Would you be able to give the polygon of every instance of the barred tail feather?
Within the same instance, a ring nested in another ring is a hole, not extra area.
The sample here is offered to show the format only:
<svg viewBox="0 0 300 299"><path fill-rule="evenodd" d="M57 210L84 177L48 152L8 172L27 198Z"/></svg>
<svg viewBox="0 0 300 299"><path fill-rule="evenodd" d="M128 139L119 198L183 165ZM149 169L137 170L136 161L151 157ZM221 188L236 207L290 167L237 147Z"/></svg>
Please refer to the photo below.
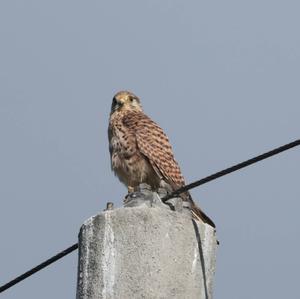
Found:
<svg viewBox="0 0 300 299"><path fill-rule="evenodd" d="M197 219L195 220L200 220L208 224L214 228L216 228L216 227L213 221L198 207L197 207L195 203L193 202L192 204L191 211L193 218Z"/></svg>
<svg viewBox="0 0 300 299"><path fill-rule="evenodd" d="M183 193L179 196L185 201L187 201L191 203L191 209L192 217L197 220L203 221L203 222L208 224L214 228L216 228L216 227L213 221L197 206L193 200L189 192L188 191Z"/></svg>

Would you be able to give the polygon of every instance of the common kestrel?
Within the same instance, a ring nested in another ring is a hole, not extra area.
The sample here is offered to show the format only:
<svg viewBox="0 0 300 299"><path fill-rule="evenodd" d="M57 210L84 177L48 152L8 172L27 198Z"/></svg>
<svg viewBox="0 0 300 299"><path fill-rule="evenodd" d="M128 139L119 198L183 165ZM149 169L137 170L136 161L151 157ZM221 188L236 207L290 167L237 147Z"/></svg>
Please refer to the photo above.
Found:
<svg viewBox="0 0 300 299"><path fill-rule="evenodd" d="M136 191L138 187L141 183L145 183L151 186L152 190L155 191L162 186L168 186L170 190L175 190L185 185L185 181L178 164L174 158L172 148L166 135L161 128L144 113L139 98L131 92L125 91L120 91L114 96L111 109L108 132L111 161L111 167L121 182L127 186L129 193ZM200 208L196 206L189 193L187 192L181 194L182 199L191 203L191 211L194 218L215 227L213 222Z"/></svg>

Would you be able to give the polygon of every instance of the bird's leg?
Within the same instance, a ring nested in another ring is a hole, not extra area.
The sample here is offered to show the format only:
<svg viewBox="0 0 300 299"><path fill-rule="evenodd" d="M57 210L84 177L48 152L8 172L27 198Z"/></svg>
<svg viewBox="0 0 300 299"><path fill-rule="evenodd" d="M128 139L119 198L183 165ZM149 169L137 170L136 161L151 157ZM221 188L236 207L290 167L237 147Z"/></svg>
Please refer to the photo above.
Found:
<svg viewBox="0 0 300 299"><path fill-rule="evenodd" d="M131 186L129 186L127 187L128 191L128 194L133 193L135 190L135 188Z"/></svg>
<svg viewBox="0 0 300 299"><path fill-rule="evenodd" d="M134 193L135 192L135 188L131 186L127 186L128 192L128 193L125 197L123 201L123 203L127 203L130 199L130 194Z"/></svg>

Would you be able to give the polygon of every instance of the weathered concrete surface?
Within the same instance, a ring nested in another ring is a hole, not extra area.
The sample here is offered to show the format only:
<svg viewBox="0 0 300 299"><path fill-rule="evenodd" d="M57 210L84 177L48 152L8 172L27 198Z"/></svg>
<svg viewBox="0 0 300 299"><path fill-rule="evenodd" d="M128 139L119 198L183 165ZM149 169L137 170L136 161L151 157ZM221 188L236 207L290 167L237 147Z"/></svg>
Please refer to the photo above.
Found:
<svg viewBox="0 0 300 299"><path fill-rule="evenodd" d="M212 299L212 286L215 269L217 243L214 229L205 224L192 222L189 213L173 211L167 206L161 203L156 193L148 193L148 201L139 200L140 194L132 199L138 206L105 211L87 220L81 228L79 236L79 255L77 299L108 299L115 298L145 299L160 298L165 299L169 298ZM196 233L201 236L201 242L197 242Z"/></svg>

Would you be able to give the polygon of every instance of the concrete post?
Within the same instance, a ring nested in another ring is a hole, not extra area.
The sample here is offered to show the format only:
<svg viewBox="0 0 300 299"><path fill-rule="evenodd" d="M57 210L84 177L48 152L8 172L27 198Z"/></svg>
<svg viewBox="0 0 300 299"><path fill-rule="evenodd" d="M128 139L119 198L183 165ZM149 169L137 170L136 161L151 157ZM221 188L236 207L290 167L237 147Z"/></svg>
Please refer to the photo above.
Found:
<svg viewBox="0 0 300 299"><path fill-rule="evenodd" d="M82 225L79 236L79 256L77 294L77 299L139 299L143 298L150 299L154 298L207 299L212 299L212 290L213 278L215 270L217 242L214 229L208 225L192 221L189 213L180 204L182 200L178 199L169 204L174 210L162 203L158 195L147 190L143 190L128 200L127 207L116 209L110 209L90 218Z"/></svg>

